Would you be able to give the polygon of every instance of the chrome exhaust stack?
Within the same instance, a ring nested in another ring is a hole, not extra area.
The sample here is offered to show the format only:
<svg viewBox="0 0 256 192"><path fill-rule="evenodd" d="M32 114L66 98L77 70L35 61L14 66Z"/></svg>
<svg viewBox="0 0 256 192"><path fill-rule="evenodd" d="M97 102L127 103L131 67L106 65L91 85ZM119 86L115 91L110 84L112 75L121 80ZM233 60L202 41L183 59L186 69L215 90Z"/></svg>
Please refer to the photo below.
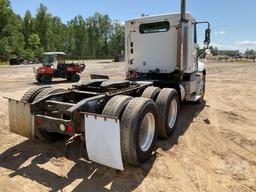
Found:
<svg viewBox="0 0 256 192"><path fill-rule="evenodd" d="M184 34L183 27L185 22L186 24L186 0L181 0L181 6L180 21L179 26L177 28L178 31L176 32L178 33L177 36L177 67L179 71L180 76L180 80L184 79L183 78L184 70Z"/></svg>

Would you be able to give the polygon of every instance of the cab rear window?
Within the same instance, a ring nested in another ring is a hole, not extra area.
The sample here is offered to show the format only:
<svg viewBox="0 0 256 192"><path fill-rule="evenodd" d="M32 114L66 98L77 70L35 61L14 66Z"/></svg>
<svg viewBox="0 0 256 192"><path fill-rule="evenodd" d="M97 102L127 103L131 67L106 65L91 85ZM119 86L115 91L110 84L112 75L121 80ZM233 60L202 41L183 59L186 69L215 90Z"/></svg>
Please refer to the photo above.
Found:
<svg viewBox="0 0 256 192"><path fill-rule="evenodd" d="M167 21L162 21L164 22L160 22L148 23L142 24L139 26L139 30L141 34L154 33L165 32L169 31L170 27L170 23Z"/></svg>

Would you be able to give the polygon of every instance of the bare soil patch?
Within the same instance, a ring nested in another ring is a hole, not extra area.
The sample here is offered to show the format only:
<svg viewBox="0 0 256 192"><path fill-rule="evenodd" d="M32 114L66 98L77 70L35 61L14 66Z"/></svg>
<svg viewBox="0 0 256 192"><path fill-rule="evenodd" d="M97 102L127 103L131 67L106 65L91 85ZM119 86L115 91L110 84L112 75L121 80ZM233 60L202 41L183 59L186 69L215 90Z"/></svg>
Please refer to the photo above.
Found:
<svg viewBox="0 0 256 192"><path fill-rule="evenodd" d="M256 88L256 64L248 63L225 63L207 62L207 82L205 103L198 105L191 103L183 104L177 131L167 140L159 140L157 150L149 161L140 167L125 166L125 171L121 172L86 160L79 155L83 149L80 148L81 141L77 138L66 146L64 141L48 144L36 141L32 141L8 132L8 116L7 101L4 96L20 99L24 92L33 86L38 85L35 81L33 74L32 65L6 66L0 68L0 153L0 191L136 191L184 191L188 192L203 191L230 191L249 192L256 191ZM107 61L86 61L86 68L81 79L88 79L90 73L106 74L115 79L124 78L124 63L114 63ZM60 80L55 80L54 86L69 87L73 84Z"/></svg>

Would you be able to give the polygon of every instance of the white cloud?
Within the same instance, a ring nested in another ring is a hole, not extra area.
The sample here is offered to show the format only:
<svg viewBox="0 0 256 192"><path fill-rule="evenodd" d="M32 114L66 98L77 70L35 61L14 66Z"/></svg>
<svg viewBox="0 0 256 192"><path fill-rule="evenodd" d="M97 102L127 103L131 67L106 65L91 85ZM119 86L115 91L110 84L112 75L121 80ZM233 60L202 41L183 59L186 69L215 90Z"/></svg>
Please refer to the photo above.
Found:
<svg viewBox="0 0 256 192"><path fill-rule="evenodd" d="M214 34L217 35L222 35L226 34L226 32L222 30L218 31L215 31Z"/></svg>
<svg viewBox="0 0 256 192"><path fill-rule="evenodd" d="M238 48L240 47L236 46L229 45L214 43L209 44L214 47L218 47L216 48L223 50L242 50Z"/></svg>
<svg viewBox="0 0 256 192"><path fill-rule="evenodd" d="M242 41L237 41L233 44L229 45L218 43L211 43L210 45L214 47L216 47L220 50L239 50L241 52L245 52L247 48L250 49L256 49L256 41L249 40L246 40Z"/></svg>
<svg viewBox="0 0 256 192"><path fill-rule="evenodd" d="M238 41L237 40L236 45L248 47L256 47L256 41L249 40L246 40L242 41Z"/></svg>
<svg viewBox="0 0 256 192"><path fill-rule="evenodd" d="M125 24L125 22L123 21L118 20L114 20L113 23L114 23L124 26Z"/></svg>

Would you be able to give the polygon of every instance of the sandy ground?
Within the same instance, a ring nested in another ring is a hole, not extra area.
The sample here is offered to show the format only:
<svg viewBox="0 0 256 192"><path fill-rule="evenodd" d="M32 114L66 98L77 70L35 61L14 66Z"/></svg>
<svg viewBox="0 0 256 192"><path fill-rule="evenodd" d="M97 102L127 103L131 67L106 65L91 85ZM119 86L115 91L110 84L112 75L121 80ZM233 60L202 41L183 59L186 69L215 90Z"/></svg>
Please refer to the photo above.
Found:
<svg viewBox="0 0 256 192"><path fill-rule="evenodd" d="M0 180L0 191L113 191L183 191L187 192L204 191L225 191L248 192L256 191L256 85L256 64L226 63L220 63L208 62L207 67L207 87L205 103L198 105L189 103L183 104L177 131L167 140L158 141L156 152L149 161L139 168L126 165L124 173L119 171L79 158L79 140L75 140L68 145L63 141L49 145L49 144L31 141L8 132L7 100L2 97L6 96L19 99L25 91L36 84L33 76L32 65L4 67L0 68ZM109 61L86 61L87 67L86 72L82 75L84 79L88 78L90 73L96 73L107 74L116 79L124 76L124 68L123 63L109 63ZM54 85L68 87L70 83L58 81Z"/></svg>

